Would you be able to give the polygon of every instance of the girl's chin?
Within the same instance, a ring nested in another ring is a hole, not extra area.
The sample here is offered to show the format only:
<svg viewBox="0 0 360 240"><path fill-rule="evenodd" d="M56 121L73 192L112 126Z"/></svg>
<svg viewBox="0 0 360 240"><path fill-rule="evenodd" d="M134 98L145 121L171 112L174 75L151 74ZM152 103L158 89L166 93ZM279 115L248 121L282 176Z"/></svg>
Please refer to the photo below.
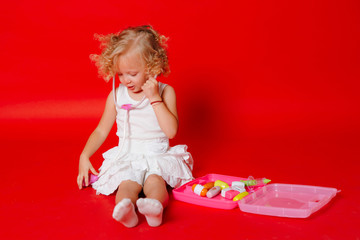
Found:
<svg viewBox="0 0 360 240"><path fill-rule="evenodd" d="M141 90L133 91L133 93L137 94L143 92L143 90L139 89Z"/></svg>

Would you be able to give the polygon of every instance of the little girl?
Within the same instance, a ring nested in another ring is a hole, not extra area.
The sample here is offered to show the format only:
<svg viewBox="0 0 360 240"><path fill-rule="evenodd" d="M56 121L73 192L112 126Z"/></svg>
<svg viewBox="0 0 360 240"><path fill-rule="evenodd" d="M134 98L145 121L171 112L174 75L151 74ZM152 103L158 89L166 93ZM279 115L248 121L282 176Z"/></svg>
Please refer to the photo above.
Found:
<svg viewBox="0 0 360 240"><path fill-rule="evenodd" d="M116 34L110 34L106 36L97 36L101 43L102 51L100 55L90 55L91 59L95 62L101 76L106 80L113 78L113 86L115 86L115 75L117 75L120 81L119 87L108 95L104 112L98 125L89 138L80 156L77 182L80 190L84 180L86 187L89 183L89 170L100 178L91 186L100 194L108 195L117 190L116 197L116 205L113 211L113 218L127 227L135 227L138 222L138 217L135 211L135 205L141 214L145 215L147 221L150 226L159 226L162 221L163 208L167 205L168 197L166 183L172 187L177 187L193 179L192 174L193 160L185 145L179 145L169 148L169 139L175 137L178 129L178 120L175 91L172 87L163 83L157 82L156 76L160 74L165 75L169 74L168 61L165 49L166 38L158 33L150 26L141 26L126 29ZM106 139L115 121L117 125L117 134L119 138L119 145L109 150L103 154L104 160L99 173L94 169L89 159L98 149ZM146 198L139 198L139 194L142 190Z"/></svg>

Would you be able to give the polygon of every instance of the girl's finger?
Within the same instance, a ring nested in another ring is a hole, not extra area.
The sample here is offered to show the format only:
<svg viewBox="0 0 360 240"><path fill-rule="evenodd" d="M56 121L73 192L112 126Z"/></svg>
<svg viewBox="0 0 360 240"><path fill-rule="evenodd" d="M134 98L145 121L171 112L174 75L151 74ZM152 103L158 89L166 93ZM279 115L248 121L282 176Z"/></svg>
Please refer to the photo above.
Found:
<svg viewBox="0 0 360 240"><path fill-rule="evenodd" d="M82 177L79 175L77 179L77 182L79 189L82 189Z"/></svg>
<svg viewBox="0 0 360 240"><path fill-rule="evenodd" d="M89 184L89 178L88 174L84 176L85 180L85 186L87 187Z"/></svg>
<svg viewBox="0 0 360 240"><path fill-rule="evenodd" d="M150 79L153 84L157 84L159 82L154 78L150 78Z"/></svg>
<svg viewBox="0 0 360 240"><path fill-rule="evenodd" d="M98 175L98 172L91 166L90 170L94 175Z"/></svg>

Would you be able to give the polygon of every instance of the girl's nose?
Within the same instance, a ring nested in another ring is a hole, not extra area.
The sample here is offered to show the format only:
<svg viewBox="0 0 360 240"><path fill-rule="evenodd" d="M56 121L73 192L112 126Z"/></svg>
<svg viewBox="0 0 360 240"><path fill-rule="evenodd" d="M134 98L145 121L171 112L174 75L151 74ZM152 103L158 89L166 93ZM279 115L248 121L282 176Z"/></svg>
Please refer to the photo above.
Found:
<svg viewBox="0 0 360 240"><path fill-rule="evenodd" d="M130 81L131 81L129 77L125 76L122 76L122 82L126 83L130 83Z"/></svg>
<svg viewBox="0 0 360 240"><path fill-rule="evenodd" d="M126 82L129 83L131 82L131 78L130 77L126 77Z"/></svg>

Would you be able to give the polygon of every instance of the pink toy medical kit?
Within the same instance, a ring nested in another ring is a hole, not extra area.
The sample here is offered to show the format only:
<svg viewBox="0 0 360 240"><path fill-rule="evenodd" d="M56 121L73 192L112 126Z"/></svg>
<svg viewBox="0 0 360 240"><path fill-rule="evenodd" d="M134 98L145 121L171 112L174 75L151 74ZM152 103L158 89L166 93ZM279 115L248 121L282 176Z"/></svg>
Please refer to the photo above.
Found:
<svg viewBox="0 0 360 240"><path fill-rule="evenodd" d="M243 180L248 180L245 178L236 177L217 174L208 174L208 175L198 178L183 185L173 190L173 195L176 200L178 200L198 205L203 206L224 209L233 209L238 207L238 202L230 200L223 197L219 193L211 198L207 197L202 197L198 195L193 192L192 187L194 184L198 184L203 185L209 182L214 182L214 187L220 187L219 192L224 189L229 188L232 182Z"/></svg>
<svg viewBox="0 0 360 240"><path fill-rule="evenodd" d="M301 185L289 184L281 184L277 183L267 184L271 180L265 179L244 178L217 174L210 174L197 178L173 190L174 199L193 204L209 207L223 209L232 209L239 207L241 211L250 213L281 217L298 218L306 218L326 205L339 191L334 188ZM219 194L210 197L201 197L193 192L192 187L195 184L203 185L209 182L215 182L215 187L217 186L219 190L224 192L223 196ZM245 185L246 192L241 189ZM242 185L238 182L245 183Z"/></svg>

